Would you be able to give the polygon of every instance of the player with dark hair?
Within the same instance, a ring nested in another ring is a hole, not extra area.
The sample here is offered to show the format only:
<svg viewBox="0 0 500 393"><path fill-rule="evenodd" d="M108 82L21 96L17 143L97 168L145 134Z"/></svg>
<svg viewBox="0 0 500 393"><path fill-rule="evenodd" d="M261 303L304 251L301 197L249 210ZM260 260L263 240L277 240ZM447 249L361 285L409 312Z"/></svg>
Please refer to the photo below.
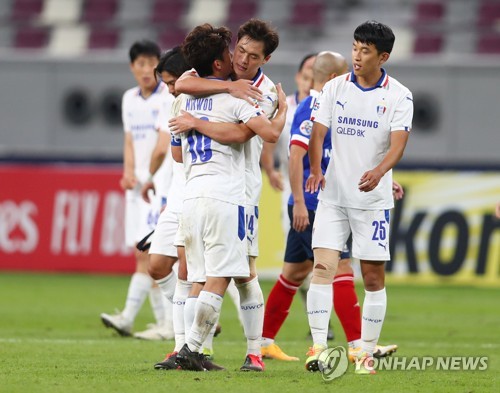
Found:
<svg viewBox="0 0 500 393"><path fill-rule="evenodd" d="M160 212L161 203L167 188L165 184L168 178L166 165L159 165L154 174L154 180L157 185L157 196L148 204L141 197L141 186L153 179L153 175L150 171L151 156L159 137L156 127L156 118L162 105L171 105L173 99L164 83L156 81L154 72L160 57L160 50L157 44L143 39L133 44L129 50L130 68L138 86L126 91L123 97L122 110L124 129L124 169L120 184L126 193L126 207L125 218L126 244L135 249L136 269L130 282L124 310L114 315L103 313L101 319L105 326L113 328L120 334L126 336L131 335L134 320L148 294L158 326L163 324L165 319L165 300L158 287L152 288L154 283L148 272L148 255L136 250L134 246L153 229Z"/></svg>
<svg viewBox="0 0 500 393"><path fill-rule="evenodd" d="M237 81L220 82L211 80L199 80L188 75L179 79L176 87L184 92L195 95L202 95L227 92L254 103L250 98L257 92L261 92L258 104L269 118L273 118L277 103L277 91L275 85L263 72L261 67L268 62L280 41L277 32L266 22L256 19L251 19L240 27L233 57L233 70ZM245 143L246 225L247 251L250 268L250 278L236 280L237 293L240 297L234 301L240 306L240 316L247 339L247 359L242 369L262 371L263 367L260 350L264 313L264 299L258 280L256 268L256 259L258 255L258 208L262 187L262 176L259 163L264 139L259 134ZM245 125L223 124L195 121L192 116L186 114L175 119L172 125L182 131L194 128L206 136L224 143L233 143L241 132L243 136L248 129ZM277 137L269 140L276 143ZM234 300L236 296L230 292Z"/></svg>
<svg viewBox="0 0 500 393"><path fill-rule="evenodd" d="M326 336L332 305L332 282L336 273L340 254L348 238L352 232L352 256L360 259L365 291L362 314L361 337L361 350L358 356L356 374L366 374L375 372L371 366L385 316L387 301L385 286L384 262L390 259L389 248L389 211L394 205L392 193L392 169L402 157L410 132L413 113L413 100L411 92L395 79L389 76L382 66L390 57L395 38L391 28L374 20L362 24L355 29L352 50L352 72L334 79L326 84L312 112L313 129L309 145L310 175L306 183L306 192L316 192L321 188L318 207L313 228L312 245L314 252L314 262L313 275L308 293L308 313L313 342L306 361L306 368L313 371L318 369L318 357L327 346ZM324 139L330 128L332 139L332 157L324 176L321 169Z"/></svg>
<svg viewBox="0 0 500 393"><path fill-rule="evenodd" d="M197 297L196 306L192 325L184 346L177 356L177 362L186 370L203 371L205 358L200 352L202 344L219 317L223 296L232 277L246 287L250 270L246 255L247 247L245 225L245 176L247 155L243 143L257 134L267 140L273 141L277 140L285 122L286 98L279 86L276 94L280 107L275 118L269 122L262 108L224 93L200 96L185 96L181 107L192 114L193 125L188 132L172 140L172 151L174 159L183 161L187 177L181 229L185 242L189 281L194 282L189 296ZM186 38L182 47L186 59L204 79L216 83L223 83L232 71L229 47L231 34L226 28L215 28L208 24L195 27ZM223 133L220 141L205 134L207 126L224 129L228 126L242 131L239 136ZM263 363L255 364L248 353L242 370L263 371ZM237 124L240 120L249 127L241 128L222 123ZM179 130L174 121L170 131L175 132ZM213 72L209 73L206 63L210 63ZM235 140L227 141L228 136ZM202 77L196 80L201 83Z"/></svg>

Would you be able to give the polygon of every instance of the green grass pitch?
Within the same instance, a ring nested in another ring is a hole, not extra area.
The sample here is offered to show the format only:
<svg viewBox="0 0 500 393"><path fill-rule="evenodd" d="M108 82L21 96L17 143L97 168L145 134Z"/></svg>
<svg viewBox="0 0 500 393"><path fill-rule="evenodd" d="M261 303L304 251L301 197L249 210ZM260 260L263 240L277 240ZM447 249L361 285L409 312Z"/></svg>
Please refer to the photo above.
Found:
<svg viewBox="0 0 500 393"><path fill-rule="evenodd" d="M298 297L294 302L290 315L276 340L286 352L300 357L302 361L289 363L267 360L265 373L244 373L237 371L244 359L245 343L242 330L237 321L235 308L230 299L226 298L221 318L222 334L214 340L216 362L226 367L227 371L215 373L200 373L176 371L155 371L152 366L174 347L172 342L147 342L120 337L102 325L98 314L122 307L129 280L128 276L108 276L0 273L0 392L239 392L304 392L325 391L348 392L491 392L500 391L500 328L499 289L486 288L388 285L388 311L381 339L381 343L395 343L400 346L396 356L488 356L488 369L484 371L444 371L431 368L424 371L380 371L375 376L356 376L351 366L343 377L327 383L319 373L308 373L304 368L305 353L310 343L306 338L308 327L303 307ZM153 318L147 302L136 321L135 328L141 331ZM334 316L335 344L345 345L343 332ZM263 288L266 296L273 283L263 281Z"/></svg>

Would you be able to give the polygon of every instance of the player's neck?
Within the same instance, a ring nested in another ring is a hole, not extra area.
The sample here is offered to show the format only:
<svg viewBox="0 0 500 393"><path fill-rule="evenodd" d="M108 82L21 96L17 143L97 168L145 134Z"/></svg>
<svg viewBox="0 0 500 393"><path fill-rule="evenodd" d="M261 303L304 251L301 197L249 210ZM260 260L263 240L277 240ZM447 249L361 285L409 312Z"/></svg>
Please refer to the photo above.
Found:
<svg viewBox="0 0 500 393"><path fill-rule="evenodd" d="M368 75L358 76L356 76L356 82L362 87L366 89L369 88L376 86L382 75L382 70L380 69Z"/></svg>

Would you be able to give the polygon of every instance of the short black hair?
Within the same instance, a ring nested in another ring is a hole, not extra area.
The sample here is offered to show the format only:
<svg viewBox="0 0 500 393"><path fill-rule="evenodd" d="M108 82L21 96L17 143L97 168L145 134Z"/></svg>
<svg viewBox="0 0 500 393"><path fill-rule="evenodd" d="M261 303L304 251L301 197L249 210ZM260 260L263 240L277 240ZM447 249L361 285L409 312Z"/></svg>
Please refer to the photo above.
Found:
<svg viewBox="0 0 500 393"><path fill-rule="evenodd" d="M298 71L301 72L306 62L313 57L317 56L317 53L311 53L307 55L301 60L301 61L299 65Z"/></svg>
<svg viewBox="0 0 500 393"><path fill-rule="evenodd" d="M163 53L155 70L156 74L160 74L165 71L174 76L178 78L186 71L191 68L187 63L182 53L180 46L177 46L166 52Z"/></svg>
<svg viewBox="0 0 500 393"><path fill-rule="evenodd" d="M208 76L213 74L212 64L216 60L222 60L225 50L228 49L231 42L232 34L226 27L215 27L210 24L207 23L197 26L188 34L183 43L181 48L184 56L187 62L191 67L195 68L200 77Z"/></svg>
<svg viewBox="0 0 500 393"><path fill-rule="evenodd" d="M264 45L264 56L267 57L275 51L279 44L279 36L276 30L272 28L270 24L264 21L254 18L253 18L241 25L238 31L238 42L242 37L247 36L251 39L258 42L262 42Z"/></svg>
<svg viewBox="0 0 500 393"><path fill-rule="evenodd" d="M160 47L154 42L149 40L142 40L140 41L136 41L131 47L129 51L130 62L133 63L140 55L146 56L155 57L159 60L161 53Z"/></svg>
<svg viewBox="0 0 500 393"><path fill-rule="evenodd" d="M395 41L395 37L391 28L386 25L376 21L371 20L365 22L357 27L354 33L354 40L366 44L373 44L376 48L379 54L384 52L391 53Z"/></svg>

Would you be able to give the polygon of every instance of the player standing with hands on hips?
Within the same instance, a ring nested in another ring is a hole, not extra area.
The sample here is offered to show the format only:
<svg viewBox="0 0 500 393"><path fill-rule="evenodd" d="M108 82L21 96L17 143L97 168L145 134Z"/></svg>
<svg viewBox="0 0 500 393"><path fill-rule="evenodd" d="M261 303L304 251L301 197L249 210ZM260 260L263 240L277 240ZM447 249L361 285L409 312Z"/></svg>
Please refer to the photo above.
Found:
<svg viewBox="0 0 500 393"><path fill-rule="evenodd" d="M409 135L413 114L413 100L411 92L404 86L386 73L382 66L389 58L396 38L389 27L375 21L368 21L355 28L352 52L352 72L334 79L326 84L312 113L313 127L309 150L311 168L305 191L314 192L320 188L319 202L313 229L312 245L314 252L313 276L308 294L308 317L314 344L308 353L306 368L311 371L317 371L319 354L327 347L327 332L332 306L332 282L337 270L340 253L352 232L352 256L360 259L365 292L362 314L361 351L356 362L356 374L373 374L372 357L381 332L387 305L384 262L390 259L389 248L389 211L394 205L392 193L392 169L402 157ZM332 131L332 157L325 175L321 172L322 145L329 127Z"/></svg>

